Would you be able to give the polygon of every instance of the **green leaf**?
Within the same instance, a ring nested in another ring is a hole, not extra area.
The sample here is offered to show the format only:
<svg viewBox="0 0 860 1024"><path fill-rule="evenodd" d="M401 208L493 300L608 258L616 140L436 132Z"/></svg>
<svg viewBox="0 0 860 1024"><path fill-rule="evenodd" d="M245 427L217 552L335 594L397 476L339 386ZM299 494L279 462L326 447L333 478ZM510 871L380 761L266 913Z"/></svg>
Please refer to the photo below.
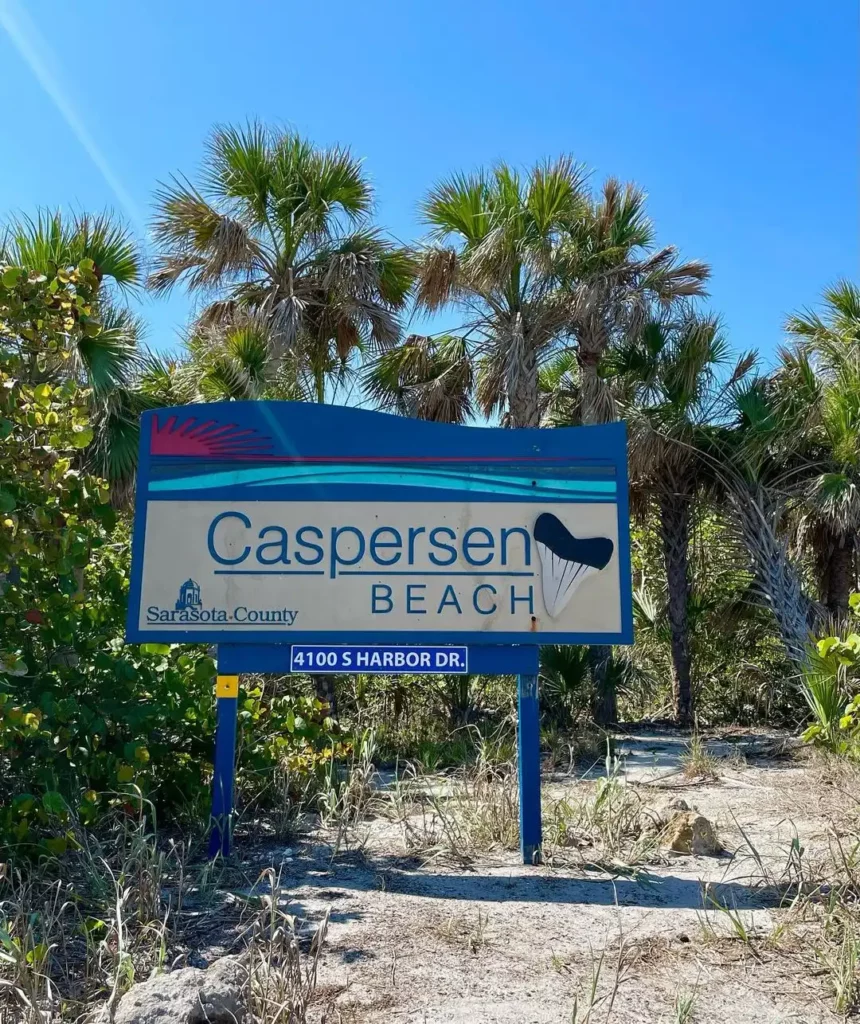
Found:
<svg viewBox="0 0 860 1024"><path fill-rule="evenodd" d="M823 638L817 642L817 649L820 656L824 659L835 647L839 646L840 642L839 638L831 636Z"/></svg>
<svg viewBox="0 0 860 1024"><path fill-rule="evenodd" d="M49 853L58 857L66 853L68 849L68 840L63 836L58 837L52 837L45 840L45 846Z"/></svg>
<svg viewBox="0 0 860 1024"><path fill-rule="evenodd" d="M852 594L849 598L849 605L851 609L856 611L860 610L860 592Z"/></svg>
<svg viewBox="0 0 860 1024"><path fill-rule="evenodd" d="M8 491L0 488L0 512L7 513L13 510L16 505L16 498Z"/></svg>
<svg viewBox="0 0 860 1024"><path fill-rule="evenodd" d="M27 953L25 958L27 963L31 965L42 962L46 957L48 953L48 945L41 943L32 947Z"/></svg>
<svg viewBox="0 0 860 1024"><path fill-rule="evenodd" d="M169 655L170 651L170 645L161 643L145 643L140 646L141 653L145 654L165 656Z"/></svg>
<svg viewBox="0 0 860 1024"><path fill-rule="evenodd" d="M37 403L43 407L47 407L51 404L52 388L47 384L38 385L34 390L34 397Z"/></svg>
<svg viewBox="0 0 860 1024"><path fill-rule="evenodd" d="M15 267L9 267L2 273L2 283L5 288L13 288L18 282L23 275L23 271L19 268Z"/></svg>
<svg viewBox="0 0 860 1024"><path fill-rule="evenodd" d="M74 447L80 449L86 448L90 444L93 439L94 433L91 427L75 427L70 441Z"/></svg>
<svg viewBox="0 0 860 1024"><path fill-rule="evenodd" d="M48 791L43 795L42 800L43 807L48 813L58 815L65 813L66 809L66 804L61 794L55 791Z"/></svg>

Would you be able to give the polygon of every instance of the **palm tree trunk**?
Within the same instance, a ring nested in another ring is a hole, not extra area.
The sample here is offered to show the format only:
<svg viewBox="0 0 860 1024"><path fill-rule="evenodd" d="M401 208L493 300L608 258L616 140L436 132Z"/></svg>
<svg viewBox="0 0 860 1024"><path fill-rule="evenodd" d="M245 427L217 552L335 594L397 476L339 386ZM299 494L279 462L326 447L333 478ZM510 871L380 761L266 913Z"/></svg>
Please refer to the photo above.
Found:
<svg viewBox="0 0 860 1024"><path fill-rule="evenodd" d="M524 427L540 427L540 418L537 357L536 351L527 349L523 341L523 352L516 373L510 383L509 398L510 426L515 428Z"/></svg>
<svg viewBox="0 0 860 1024"><path fill-rule="evenodd" d="M688 561L690 522L690 503L686 494L671 491L660 495L660 531L667 579L669 620L671 637L673 705L675 721L687 726L692 720L693 708L687 608L689 596Z"/></svg>
<svg viewBox="0 0 860 1024"><path fill-rule="evenodd" d="M335 676L329 675L314 675L315 697L321 702L328 705L328 712L330 717L337 718L338 712L335 684Z"/></svg>
<svg viewBox="0 0 860 1024"><path fill-rule="evenodd" d="M853 536L849 534L835 542L828 562L826 580L825 603L829 612L835 619L842 620L846 619L849 611L849 598L856 585L854 566L855 542Z"/></svg>
<svg viewBox="0 0 860 1024"><path fill-rule="evenodd" d="M325 375L324 371L314 367L313 372L315 397L317 402L321 404L325 404Z"/></svg>
<svg viewBox="0 0 860 1024"><path fill-rule="evenodd" d="M599 374L600 364L610 342L605 326L598 318L578 334L576 354L580 375L581 409L582 424L586 425L610 422L615 419L615 410L611 395Z"/></svg>
<svg viewBox="0 0 860 1024"><path fill-rule="evenodd" d="M617 697L613 675L609 672L612 655L612 647L607 645L592 645L588 651L588 657L594 690L593 715L595 723L603 728L607 728L616 724L618 719Z"/></svg>
<svg viewBox="0 0 860 1024"><path fill-rule="evenodd" d="M577 357L580 373L581 405L581 418L583 426L601 423L613 419L614 411L611 402L606 401L606 390L599 376L600 362L608 344L608 338L602 321L592 324L578 336ZM596 723L605 728L617 722L618 714L614 679L609 671L612 654L611 645L592 645L589 652L589 659L595 693L594 716Z"/></svg>

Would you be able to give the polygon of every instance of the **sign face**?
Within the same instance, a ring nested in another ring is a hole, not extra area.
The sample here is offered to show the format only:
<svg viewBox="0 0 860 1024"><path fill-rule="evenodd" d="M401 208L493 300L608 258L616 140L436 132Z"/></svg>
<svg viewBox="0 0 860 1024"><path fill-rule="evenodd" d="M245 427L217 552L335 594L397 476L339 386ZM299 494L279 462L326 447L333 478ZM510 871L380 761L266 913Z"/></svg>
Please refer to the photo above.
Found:
<svg viewBox="0 0 860 1024"><path fill-rule="evenodd" d="M472 644L631 643L632 627L625 425L514 430L449 426L348 408L298 403L249 402L190 406L146 412L142 419L128 630L129 641L322 644Z"/></svg>
<svg viewBox="0 0 860 1024"><path fill-rule="evenodd" d="M353 646L293 645L291 650L290 673L315 674L342 673L397 674L468 674L468 647L379 646L375 645Z"/></svg>

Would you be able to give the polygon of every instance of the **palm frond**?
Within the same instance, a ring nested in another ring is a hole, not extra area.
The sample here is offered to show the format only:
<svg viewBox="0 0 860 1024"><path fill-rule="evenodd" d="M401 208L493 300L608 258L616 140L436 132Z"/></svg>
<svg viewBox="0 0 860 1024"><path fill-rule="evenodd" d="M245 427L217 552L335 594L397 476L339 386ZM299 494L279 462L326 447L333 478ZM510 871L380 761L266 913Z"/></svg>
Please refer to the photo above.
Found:
<svg viewBox="0 0 860 1024"><path fill-rule="evenodd" d="M80 337L76 346L76 355L92 389L98 395L129 382L139 366L138 341L143 329L142 319L124 308L107 306L101 310L99 331L93 335Z"/></svg>
<svg viewBox="0 0 860 1024"><path fill-rule="evenodd" d="M486 177L482 172L471 176L456 175L434 187L421 205L422 218L432 229L433 237L440 242L444 242L452 235L458 236L470 246L479 243L490 226L490 221L487 203L490 188Z"/></svg>
<svg viewBox="0 0 860 1024"><path fill-rule="evenodd" d="M0 259L42 273L50 273L52 269L76 265L85 259L91 259L95 266L95 272L100 279L107 278L122 290L135 290L142 282L143 261L140 247L130 230L120 221L110 214L95 215L81 214L66 217L60 211L52 212L42 210L34 217L14 218L6 227L0 243Z"/></svg>

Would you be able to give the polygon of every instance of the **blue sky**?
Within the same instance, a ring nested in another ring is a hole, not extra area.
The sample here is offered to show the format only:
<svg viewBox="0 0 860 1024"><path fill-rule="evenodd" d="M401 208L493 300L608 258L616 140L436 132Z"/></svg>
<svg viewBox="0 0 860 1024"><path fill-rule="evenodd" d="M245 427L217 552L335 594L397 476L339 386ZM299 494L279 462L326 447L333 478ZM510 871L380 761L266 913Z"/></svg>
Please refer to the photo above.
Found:
<svg viewBox="0 0 860 1024"><path fill-rule="evenodd" d="M648 190L659 239L713 265L712 307L723 314L733 345L773 354L786 312L815 302L822 288L842 275L858 279L858 24L856 0L722 0L700 3L678 0L383 0L311 2L195 0L0 0L0 67L4 84L4 126L0 144L0 215L46 207L119 210L145 227L155 182L177 171L193 174L211 125L254 117L295 127L321 144L347 143L364 159L378 190L378 221L403 240L418 236L417 200L440 177L502 158L517 165L566 151L593 167L596 175L634 179ZM143 299L150 345L162 349L176 346L189 306L179 295L170 301Z"/></svg>

